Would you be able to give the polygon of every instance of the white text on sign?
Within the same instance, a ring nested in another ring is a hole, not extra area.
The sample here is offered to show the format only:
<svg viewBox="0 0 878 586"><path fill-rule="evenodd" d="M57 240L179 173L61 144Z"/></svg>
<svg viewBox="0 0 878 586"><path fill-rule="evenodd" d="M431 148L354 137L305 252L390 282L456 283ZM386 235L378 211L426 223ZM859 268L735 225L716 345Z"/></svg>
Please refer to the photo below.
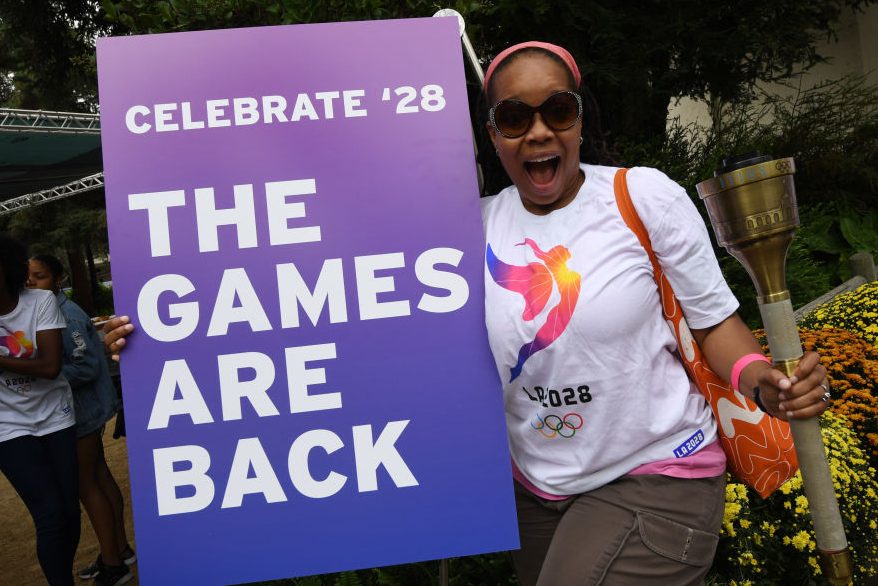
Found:
<svg viewBox="0 0 878 586"><path fill-rule="evenodd" d="M332 120L336 118L357 118L368 116L368 108L364 102L367 98L365 89L351 89L339 91L302 92L289 99L284 95L248 96L206 100L202 102L183 101L147 105L139 104L129 107L125 113L125 127L130 133L138 135L266 124L293 123L303 121ZM381 102L394 102L396 114L411 114L421 112L438 112L445 108L446 102L442 85L428 84L418 88L406 85L393 88L383 88Z"/></svg>
<svg viewBox="0 0 878 586"><path fill-rule="evenodd" d="M352 265L360 321L406 317L415 309L440 315L462 309L469 301L469 284L457 272L464 254L454 247L434 247L417 253L413 265L415 279L426 289L413 299L399 297L393 272L406 269L407 261L404 251L355 256L352 260L324 258L318 275L308 284L294 261L275 264L269 291L258 290L244 266L224 268L214 288L202 276L200 292L188 276L176 273L160 274L145 280L137 296L137 324L148 337L163 343L181 342L200 333L205 339L227 336L233 323L254 333L323 323L336 324L349 321L344 267ZM343 408L342 389L315 392L313 386L327 384L326 369L307 364L339 358L335 342L283 348L283 376L278 378L274 359L266 353L253 351L216 355L218 389L198 382L186 359L165 360L157 380L147 431L157 432L176 426L197 426L252 417L275 417ZM129 194L128 209L146 222L151 257L165 257L184 253L213 254L230 245L242 250L259 247L255 197L264 197L268 246L315 245L333 234L308 220L304 201L320 202L316 178L266 182L257 189L251 183L232 186L233 206L218 209L213 186ZM287 501L282 484L259 438L238 438L230 470L211 468L211 455L204 447L192 444L158 448L152 451L159 516L193 513L213 504L219 477L227 478L221 508L239 507L247 494L271 503ZM357 425L350 429L358 492L378 490L377 470L382 466L396 488L419 486L418 481L395 446L410 420L387 422L374 442L371 425ZM308 466L313 451L318 449L328 457L346 446L341 434L327 429L311 429L291 439L286 456L290 482L299 493L310 498L325 498L342 491L348 477L334 470L322 478L314 478ZM187 239L175 240L172 228L182 219L194 220L195 250L182 250ZM268 392L278 387L286 386L287 402L282 411ZM272 323L263 304L267 298L278 300L278 323ZM218 393L220 408L211 413L205 393ZM234 232L234 239L219 239L220 229ZM205 299L205 285L212 294Z"/></svg>

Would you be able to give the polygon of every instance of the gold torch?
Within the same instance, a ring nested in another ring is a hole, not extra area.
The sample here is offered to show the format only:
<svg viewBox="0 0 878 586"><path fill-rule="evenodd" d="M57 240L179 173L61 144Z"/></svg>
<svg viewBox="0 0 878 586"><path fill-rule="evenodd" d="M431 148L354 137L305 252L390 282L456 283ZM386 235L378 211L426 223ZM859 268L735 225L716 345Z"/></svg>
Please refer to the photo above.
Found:
<svg viewBox="0 0 878 586"><path fill-rule="evenodd" d="M788 376L792 376L803 353L785 276L785 265L787 250L799 223L793 177L795 167L793 158L774 159L770 156L754 153L723 160L723 167L716 171L714 178L698 183L697 190L707 208L718 242L745 267L756 287L757 299L774 365ZM852 570L848 546L822 441L817 417L806 420L792 420L790 425L812 517L823 573L834 586L850 584Z"/></svg>

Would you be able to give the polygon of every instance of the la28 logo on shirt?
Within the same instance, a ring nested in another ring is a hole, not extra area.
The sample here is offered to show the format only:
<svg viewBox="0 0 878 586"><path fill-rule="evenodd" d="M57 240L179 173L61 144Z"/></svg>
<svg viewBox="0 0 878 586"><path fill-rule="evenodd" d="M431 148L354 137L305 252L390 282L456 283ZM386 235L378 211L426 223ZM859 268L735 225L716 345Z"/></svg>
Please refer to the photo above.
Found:
<svg viewBox="0 0 878 586"><path fill-rule="evenodd" d="M588 385L580 385L575 388L571 386L560 389L546 388L539 386L534 386L532 389L522 386L522 390L529 400L539 403L543 408L567 406L574 406L591 402L592 396Z"/></svg>
<svg viewBox="0 0 878 586"><path fill-rule="evenodd" d="M31 391L32 387L32 383L36 380L35 377L27 376L14 376L12 377L6 377L4 380L5 385L11 390L20 394L25 394Z"/></svg>

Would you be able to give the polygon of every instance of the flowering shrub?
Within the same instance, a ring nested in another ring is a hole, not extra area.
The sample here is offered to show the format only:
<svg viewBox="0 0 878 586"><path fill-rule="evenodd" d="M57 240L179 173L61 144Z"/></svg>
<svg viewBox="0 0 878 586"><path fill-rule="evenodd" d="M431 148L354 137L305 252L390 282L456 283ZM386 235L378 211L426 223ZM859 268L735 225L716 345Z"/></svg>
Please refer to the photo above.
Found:
<svg viewBox="0 0 878 586"><path fill-rule="evenodd" d="M846 418L868 450L872 466L878 468L878 348L852 333L827 326L823 329L815 330L800 329L800 337L804 349L818 352L821 356L821 362L827 370L833 399L832 410ZM754 332L762 343L764 352L768 351L762 329Z"/></svg>
<svg viewBox="0 0 878 586"><path fill-rule="evenodd" d="M808 584L819 580L820 572L807 498L804 494L801 474L794 477L765 501L744 485L730 482L726 490L726 505L720 543L708 583L738 585ZM878 482L858 439L844 416L829 411L821 419L824 444L852 556L855 584L862 583L866 577L878 575Z"/></svg>
<svg viewBox="0 0 878 586"><path fill-rule="evenodd" d="M836 328L842 329L852 332L873 345L878 344L878 281L864 284L853 291L837 296L830 302L819 307L801 321L800 326L807 329Z"/></svg>
<svg viewBox="0 0 878 586"><path fill-rule="evenodd" d="M853 561L854 583L861 583L866 577L878 575L878 483L875 478L878 465L878 309L878 283L869 283L820 307L802 321L800 335L804 349L818 352L826 369L834 398L832 408L822 416L823 439ZM807 499L803 491L801 473L797 475L765 501L744 485L732 482L728 486L721 539L710 578L711 584L803 584L819 582L821 575ZM767 353L764 332L757 330L756 334Z"/></svg>
<svg viewBox="0 0 878 586"><path fill-rule="evenodd" d="M870 453L872 467L878 467L878 347L869 344L846 331L827 328L819 331L802 330L800 334L804 348L821 353L821 362L826 367L834 399L832 407L833 411L846 417Z"/></svg>

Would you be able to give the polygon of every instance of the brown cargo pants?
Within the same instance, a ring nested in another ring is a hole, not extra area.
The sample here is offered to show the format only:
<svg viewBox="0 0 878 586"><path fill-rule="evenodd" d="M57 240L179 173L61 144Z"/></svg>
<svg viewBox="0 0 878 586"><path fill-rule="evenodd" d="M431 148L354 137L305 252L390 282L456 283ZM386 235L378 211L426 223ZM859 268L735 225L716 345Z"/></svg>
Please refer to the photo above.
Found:
<svg viewBox="0 0 878 586"><path fill-rule="evenodd" d="M713 560L724 510L726 478L724 474L714 478L682 479L658 475L625 476L590 492L561 501L548 501L535 496L517 483L515 487L521 545L521 549L512 553L520 583L524 586L604 585L608 586L647 585L677 586L702 584Z"/></svg>

